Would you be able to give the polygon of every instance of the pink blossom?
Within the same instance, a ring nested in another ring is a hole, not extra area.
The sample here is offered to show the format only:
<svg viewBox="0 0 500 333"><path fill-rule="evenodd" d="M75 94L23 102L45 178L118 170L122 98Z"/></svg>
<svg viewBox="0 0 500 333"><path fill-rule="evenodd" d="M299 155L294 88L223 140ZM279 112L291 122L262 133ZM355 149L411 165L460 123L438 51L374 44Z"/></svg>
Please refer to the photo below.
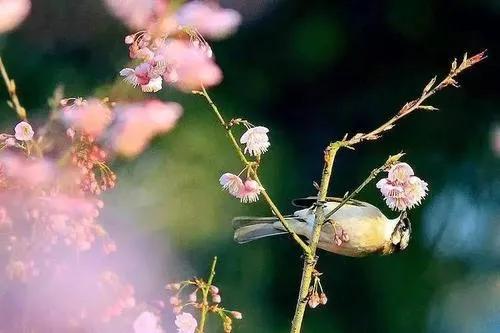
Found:
<svg viewBox="0 0 500 333"><path fill-rule="evenodd" d="M25 121L20 121L15 127L15 138L20 141L28 141L32 140L34 133L34 132L30 124Z"/></svg>
<svg viewBox="0 0 500 333"><path fill-rule="evenodd" d="M235 311L231 311L231 315L236 319L241 320L243 317L241 312Z"/></svg>
<svg viewBox="0 0 500 333"><path fill-rule="evenodd" d="M179 104L172 102L163 102L156 100L152 100L141 103L137 103L116 107L117 122L113 130L111 141L114 150L120 154L128 157L132 157L140 153L154 136L170 131L175 125L182 114L182 108Z"/></svg>
<svg viewBox="0 0 500 333"><path fill-rule="evenodd" d="M161 75L164 73L156 67L149 63L142 63L133 69L129 68L125 68L120 71L120 75L124 76L124 80L133 86L140 85L143 92L156 92L162 89L162 80Z"/></svg>
<svg viewBox="0 0 500 333"><path fill-rule="evenodd" d="M159 333L163 332L159 325L159 318L154 314L148 311L144 311L136 318L133 324L134 333Z"/></svg>
<svg viewBox="0 0 500 333"><path fill-rule="evenodd" d="M31 9L31 0L0 0L0 34L11 30L18 26L27 16Z"/></svg>
<svg viewBox="0 0 500 333"><path fill-rule="evenodd" d="M222 81L222 71L215 63L212 58L208 56L205 50L203 50L189 42L177 40L168 40L163 46L158 49L157 56L157 61L164 63L166 67L166 72L162 75L165 81L184 91L190 91L198 89L202 86L208 87L216 85Z"/></svg>
<svg viewBox="0 0 500 333"><path fill-rule="evenodd" d="M248 179L244 182L244 186L239 193L238 196L243 203L250 203L258 201L259 197L260 192L261 194L261 189L259 185L255 180Z"/></svg>
<svg viewBox="0 0 500 333"><path fill-rule="evenodd" d="M376 185L380 190L388 206L393 210L402 211L412 208L420 204L423 198L425 197L428 190L428 184L424 181L414 175L412 168L407 163L398 163L391 168L388 173L388 177L380 180Z"/></svg>
<svg viewBox="0 0 500 333"><path fill-rule="evenodd" d="M51 161L44 159L35 160L27 159L26 157L14 154L2 154L0 157L0 165L2 166L3 172L10 182L17 184L21 184L25 186L31 187L49 183L53 179L54 173L54 166Z"/></svg>
<svg viewBox="0 0 500 333"><path fill-rule="evenodd" d="M197 325L197 321L190 313L186 313L184 312L177 315L175 321L175 325L176 325L178 329L178 333L194 333L196 329Z"/></svg>
<svg viewBox="0 0 500 333"><path fill-rule="evenodd" d="M112 120L112 113L110 109L100 101L96 99L91 99L81 104L68 106L62 109L62 114L63 118L70 127L80 130L87 134L98 137L107 129ZM74 136L73 132L72 136Z"/></svg>
<svg viewBox="0 0 500 333"><path fill-rule="evenodd" d="M251 127L244 133L240 139L240 143L246 144L245 153L249 153L251 156L255 156L260 155L266 152L270 146L269 138L267 134L269 131L266 127L260 126L255 127Z"/></svg>
<svg viewBox="0 0 500 333"><path fill-rule="evenodd" d="M222 186L224 190L226 190L232 195L239 198L239 194L243 191L244 185L242 179L238 176L231 173L225 173L220 177L219 181Z"/></svg>
<svg viewBox="0 0 500 333"><path fill-rule="evenodd" d="M181 7L176 14L179 24L183 26L190 26L196 29L204 36L211 39L222 39L230 35L236 31L241 22L241 15L236 11L232 9L226 9L220 8L216 2L205 2L196 0L188 2Z"/></svg>

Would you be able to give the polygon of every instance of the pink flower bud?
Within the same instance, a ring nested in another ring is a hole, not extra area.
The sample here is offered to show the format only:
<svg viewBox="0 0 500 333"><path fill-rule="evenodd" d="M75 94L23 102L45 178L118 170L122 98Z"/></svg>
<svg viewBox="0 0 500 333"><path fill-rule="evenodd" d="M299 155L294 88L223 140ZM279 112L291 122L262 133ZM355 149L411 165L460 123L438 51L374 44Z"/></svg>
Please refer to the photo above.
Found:
<svg viewBox="0 0 500 333"><path fill-rule="evenodd" d="M127 35L124 40L125 44L128 44L129 45L133 43L134 41L134 36L130 35Z"/></svg>
<svg viewBox="0 0 500 333"><path fill-rule="evenodd" d="M219 294L219 288L213 285L211 287L210 285L210 290L211 294L215 295L218 294Z"/></svg>
<svg viewBox="0 0 500 333"><path fill-rule="evenodd" d="M320 302L323 306L324 305L327 303L328 299L325 293L321 293L320 296Z"/></svg>
<svg viewBox="0 0 500 333"><path fill-rule="evenodd" d="M242 318L242 313L237 311L231 311L231 315L236 319L241 320Z"/></svg>
<svg viewBox="0 0 500 333"><path fill-rule="evenodd" d="M197 300L197 293L196 291L192 293L189 296L189 301L192 302L196 302Z"/></svg>
<svg viewBox="0 0 500 333"><path fill-rule="evenodd" d="M214 294L213 296L212 294L212 299L213 303L221 303L221 296L218 294Z"/></svg>

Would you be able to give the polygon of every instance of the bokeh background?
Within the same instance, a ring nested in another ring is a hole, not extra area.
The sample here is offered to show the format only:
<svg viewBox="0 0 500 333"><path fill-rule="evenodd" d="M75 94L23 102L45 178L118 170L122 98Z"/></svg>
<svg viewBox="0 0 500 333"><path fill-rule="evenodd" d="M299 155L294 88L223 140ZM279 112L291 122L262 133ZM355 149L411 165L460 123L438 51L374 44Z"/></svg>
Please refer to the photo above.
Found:
<svg viewBox="0 0 500 333"><path fill-rule="evenodd" d="M292 211L291 198L314 194L313 181L319 181L322 164L322 152L327 143L346 134L368 130L384 121L418 93L434 74L445 75L453 58L488 48L489 60L461 76L462 89L447 89L431 100L441 112L419 112L406 119L379 141L361 144L356 151L341 151L337 159L330 193L342 196L391 154L404 150L416 173L430 184L430 193L423 205L410 213L415 233L406 252L391 256L355 259L320 253L319 267L329 299L328 305L307 313L304 332L500 332L500 97L499 34L500 4L497 0L311 1L233 0L222 4L242 11L245 23L233 38L212 44L218 61L225 73L224 83L211 91L226 118L241 117L269 127L272 145L261 169L262 180L283 212ZM106 197L109 225L122 247L131 248L140 243L150 254L147 268L122 267L130 280L167 281L205 274L214 254L220 258L216 280L225 304L244 312L244 320L235 324L235 332L247 333L287 332L294 308L302 264L298 247L286 237L264 240L238 247L232 240L231 217L238 215L268 215L269 210L263 202L244 206L220 190L218 178L222 172L240 170L239 161L203 100L167 89L158 94L161 99L180 101L186 112L175 131L157 140L137 161L116 161L120 185ZM101 1L33 0L32 14L18 30L0 38L0 52L18 86L20 98L31 113L43 119L47 111L47 99L61 83L67 96L108 96L115 100L132 100L146 97L120 83L117 72L127 64L127 50L122 41L127 29L107 12ZM387 215L392 216L373 184L358 197L382 207ZM5 104L0 104L0 119L5 127L16 119ZM162 293L162 285L138 289L140 296L153 298ZM0 89L0 99L7 100L6 92ZM222 331L214 325L210 332Z"/></svg>

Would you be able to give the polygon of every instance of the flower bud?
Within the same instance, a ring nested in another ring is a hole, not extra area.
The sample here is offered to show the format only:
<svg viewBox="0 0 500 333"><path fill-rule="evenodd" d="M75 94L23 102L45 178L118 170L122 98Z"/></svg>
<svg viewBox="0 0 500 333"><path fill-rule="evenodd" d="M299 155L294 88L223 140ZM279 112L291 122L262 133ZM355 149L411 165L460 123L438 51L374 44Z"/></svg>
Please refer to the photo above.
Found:
<svg viewBox="0 0 500 333"><path fill-rule="evenodd" d="M242 313L237 311L231 311L231 315L236 319L241 320L242 318Z"/></svg>
<svg viewBox="0 0 500 333"><path fill-rule="evenodd" d="M321 293L320 296L320 302L323 306L324 305L327 303L328 299L325 293Z"/></svg>
<svg viewBox="0 0 500 333"><path fill-rule="evenodd" d="M221 296L218 294L214 294L216 295L212 295L212 301L215 303L221 303Z"/></svg>
<svg viewBox="0 0 500 333"><path fill-rule="evenodd" d="M196 302L197 300L197 293L196 291L192 293L189 296L189 301L192 302Z"/></svg>
<svg viewBox="0 0 500 333"><path fill-rule="evenodd" d="M210 288L211 295L212 294L214 295L219 294L219 288L213 285L211 285Z"/></svg>

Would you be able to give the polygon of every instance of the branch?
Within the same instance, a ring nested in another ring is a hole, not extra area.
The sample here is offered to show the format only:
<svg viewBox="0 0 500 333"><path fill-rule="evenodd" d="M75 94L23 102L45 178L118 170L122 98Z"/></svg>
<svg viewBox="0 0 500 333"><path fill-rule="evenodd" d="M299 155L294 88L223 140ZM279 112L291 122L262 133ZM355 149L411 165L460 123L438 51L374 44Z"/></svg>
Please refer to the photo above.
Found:
<svg viewBox="0 0 500 333"><path fill-rule="evenodd" d="M400 119L419 109L433 111L438 109L432 106L423 104L426 100L437 92L449 86L459 87L458 83L455 79L461 72L480 62L486 58L486 51L483 51L470 58L467 58L467 54L465 54L461 63L458 67L456 58L452 63L451 68L449 73L439 84L435 86L436 80L436 76L425 86L420 97L411 101L406 103L399 111L396 115L380 126L369 133L358 133L348 140L344 139L345 145L351 147L356 144L366 140L375 140L381 137L382 133L389 130L394 127L396 122Z"/></svg>
<svg viewBox="0 0 500 333"><path fill-rule="evenodd" d="M197 331L199 333L204 333L204 329L206 321L208 310L208 295L211 284L212 285L215 274L215 272L217 261L217 256L215 256L212 263L210 272L209 277L205 286L202 290L202 298L203 296L202 302L200 322L198 326Z"/></svg>
<svg viewBox="0 0 500 333"><path fill-rule="evenodd" d="M202 86L202 91L193 91L193 93L203 96L207 101L216 115L220 123L224 128L232 145L244 166L247 167L251 175L261 188L262 195L270 207L273 212L282 224L285 229L292 237L307 255L311 251L309 247L290 227L283 215L270 197L258 176L255 167L258 165L254 162L248 161L232 132L231 128L226 122L217 107L208 94L205 88Z"/></svg>
<svg viewBox="0 0 500 333"><path fill-rule="evenodd" d="M329 185L332 172L333 164L337 151L342 147L354 149L354 145L366 140L375 140L381 137L382 133L393 128L396 122L417 109L432 110L437 110L433 106L423 105L423 102L439 91L450 85L458 87L458 82L454 79L463 71L486 58L485 51L484 51L468 59L466 53L459 67L455 58L453 62L449 74L435 87L436 76L427 84L419 98L407 103L401 108L397 114L379 127L367 134L359 133L348 139L346 135L342 140L330 143L325 152L325 162L317 200L316 204L314 225L309 246L311 251L305 256L301 284L295 312L291 328L291 333L300 333L303 319L307 303L313 273L317 262L316 251L320 236L322 227L325 221L362 190L385 166L373 170L365 181L353 192L348 196L331 212L326 217L324 213L324 205ZM390 157L386 163L390 161L394 157ZM396 155L398 160L400 156Z"/></svg>
<svg viewBox="0 0 500 333"><path fill-rule="evenodd" d="M8 101L8 105L13 109L14 109L21 120L27 120L27 114L25 109L20 103L16 91L16 86L15 81L10 79L4 65L1 56L0 58L0 71L6 86L8 93L10 97L10 101Z"/></svg>

